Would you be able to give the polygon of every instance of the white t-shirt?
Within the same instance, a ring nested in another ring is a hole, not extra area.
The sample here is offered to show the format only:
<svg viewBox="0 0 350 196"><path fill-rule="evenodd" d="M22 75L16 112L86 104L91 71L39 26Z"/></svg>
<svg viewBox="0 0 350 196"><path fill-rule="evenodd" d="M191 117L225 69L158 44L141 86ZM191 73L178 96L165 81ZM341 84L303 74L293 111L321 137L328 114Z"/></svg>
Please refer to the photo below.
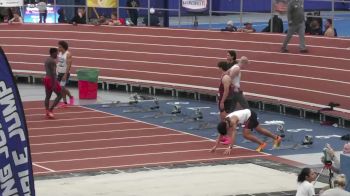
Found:
<svg viewBox="0 0 350 196"><path fill-rule="evenodd" d="M314 184L312 184L306 180L304 182L300 183L298 183L298 186L296 196L313 196L315 195L315 191L313 185Z"/></svg>
<svg viewBox="0 0 350 196"><path fill-rule="evenodd" d="M235 116L239 119L239 123L242 124L243 124L250 118L251 114L251 110L249 109L243 109L245 110L241 110L235 111L227 115L227 117L232 118L230 117Z"/></svg>
<svg viewBox="0 0 350 196"><path fill-rule="evenodd" d="M241 72L239 71L238 75L234 76L232 79L232 85L233 85L235 89L239 89L240 87ZM241 68L237 65L239 64L236 64L234 65L230 68L229 73L230 77L232 77L231 74L233 71L233 69L239 69Z"/></svg>
<svg viewBox="0 0 350 196"><path fill-rule="evenodd" d="M63 54L60 52L58 55L57 71L57 73L66 73L67 67L67 51Z"/></svg>

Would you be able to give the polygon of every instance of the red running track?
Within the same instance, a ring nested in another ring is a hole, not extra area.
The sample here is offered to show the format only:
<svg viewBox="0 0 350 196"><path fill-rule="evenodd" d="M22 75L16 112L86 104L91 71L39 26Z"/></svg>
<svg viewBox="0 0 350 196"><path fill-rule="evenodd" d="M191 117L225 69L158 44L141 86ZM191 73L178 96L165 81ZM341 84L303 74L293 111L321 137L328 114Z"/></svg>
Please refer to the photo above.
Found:
<svg viewBox="0 0 350 196"><path fill-rule="evenodd" d="M141 122L119 116L109 114L78 106L74 106L62 109L55 110L56 119L52 120L46 119L43 113L42 102L25 102L24 105L29 132L30 144L34 170L35 175L46 175L94 171L106 171L115 169L136 168L151 166L170 165L184 163L189 163L208 162L221 160L238 159L262 158L294 165L298 164L296 163L275 157L268 154L260 153L240 147L235 147L230 156L223 156L223 148L219 149L216 153L210 153L209 151L214 142L205 138L154 125Z"/></svg>
<svg viewBox="0 0 350 196"><path fill-rule="evenodd" d="M93 67L100 68L102 80L147 84L155 86L164 86L179 89L189 89L214 93L217 88L220 73L216 66L217 62L225 59L227 49L234 49L238 52L238 56L246 56L253 62L243 70L242 87L247 95L305 105L311 105L319 107L326 105L331 101L340 103L342 111L350 113L350 79L349 75L350 49L350 39L311 37L305 37L310 54L298 54L297 39L293 39L289 47L291 54L278 53L285 35L271 34L252 34L176 29L140 28L98 26L44 25L2 25L0 32L0 42L8 57L15 72L43 72L42 64L48 53L48 48L56 46L58 40L68 40L73 56L73 72L80 68Z"/></svg>

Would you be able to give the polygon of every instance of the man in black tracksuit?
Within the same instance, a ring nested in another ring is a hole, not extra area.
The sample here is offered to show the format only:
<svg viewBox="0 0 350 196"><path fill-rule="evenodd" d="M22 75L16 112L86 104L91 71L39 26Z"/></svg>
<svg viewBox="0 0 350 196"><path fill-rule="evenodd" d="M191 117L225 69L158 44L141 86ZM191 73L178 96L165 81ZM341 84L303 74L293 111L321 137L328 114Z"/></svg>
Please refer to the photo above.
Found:
<svg viewBox="0 0 350 196"><path fill-rule="evenodd" d="M304 53L308 52L305 45L305 37L304 39L305 31L305 26L304 5L304 1L302 0L289 0L288 5L288 9L287 13L288 17L288 33L283 43L283 45L280 51L284 53L288 52L287 47L288 44L292 37L295 32L297 32L299 36L299 40L300 53Z"/></svg>

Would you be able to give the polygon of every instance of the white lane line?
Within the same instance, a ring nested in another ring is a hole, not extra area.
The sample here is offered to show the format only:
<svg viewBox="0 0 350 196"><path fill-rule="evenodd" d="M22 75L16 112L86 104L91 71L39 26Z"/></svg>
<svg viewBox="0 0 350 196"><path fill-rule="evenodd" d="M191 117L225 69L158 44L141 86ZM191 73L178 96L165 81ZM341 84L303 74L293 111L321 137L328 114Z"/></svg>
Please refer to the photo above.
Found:
<svg viewBox="0 0 350 196"><path fill-rule="evenodd" d="M96 126L113 125L130 124L136 124L140 122L131 121L130 123L130 121L126 121L126 122L107 123L101 123L89 124L73 125L56 126L50 127L29 127L29 130L40 130L45 129L43 130L48 129L60 129L64 128L79 127L87 127Z"/></svg>
<svg viewBox="0 0 350 196"><path fill-rule="evenodd" d="M130 59L118 59L114 58L116 59L98 59L101 60L121 62L129 62L147 64L168 65L172 66L189 67L218 70L217 69L217 67L213 66L194 65L188 64L171 63L167 62L151 61L142 61ZM320 69L331 70L339 71L350 72L350 70L348 69L344 69L328 67L324 67L312 65L303 64L291 63L282 62L266 61L250 59L248 61L260 63L272 64L297 67L304 67ZM43 65L41 64L43 63L26 62L14 61L10 61L10 63L27 64ZM218 60L226 60L226 58L219 57L215 57L203 56L203 58L212 58ZM197 56L195 57L202 58L202 56L201 56ZM41 54L40 54L40 56L46 56Z"/></svg>
<svg viewBox="0 0 350 196"><path fill-rule="evenodd" d="M350 98L350 96L346 95L339 94L335 93L332 93L321 91L309 89L300 88L296 87L286 86L280 85L270 84L255 82L242 81L242 83L245 83L259 85L275 87L282 88L297 90L306 91L316 93L330 95L340 97L346 98Z"/></svg>
<svg viewBox="0 0 350 196"><path fill-rule="evenodd" d="M61 118L40 120L28 121L26 122L29 123L43 123L52 122L54 120L56 122L63 121L67 121L84 120L99 119L112 118L116 118L112 116L101 116L99 117L88 117L72 118L62 118L61 120Z"/></svg>
<svg viewBox="0 0 350 196"><path fill-rule="evenodd" d="M55 116L61 115L76 114L80 114L82 113L82 111L75 111L71 112L55 112ZM29 114L29 113L24 116L28 117L41 116L46 115L44 114L40 114L42 113L38 114ZM83 112L84 113L95 113L97 112L91 111L83 111ZM43 109L45 108L41 108L39 109Z"/></svg>
<svg viewBox="0 0 350 196"><path fill-rule="evenodd" d="M160 129L157 127L149 127L147 128L142 128L124 129L117 129L102 131L95 130L92 132L93 131L87 132L70 133L52 134L46 135L42 135L30 136L30 138L34 138L49 137L65 136L80 135L96 134L107 133L119 132L132 131L141 130L145 130Z"/></svg>
<svg viewBox="0 0 350 196"><path fill-rule="evenodd" d="M95 36L98 35L108 35L123 36L138 37L159 38L173 39L190 40L196 40L209 41L222 42L226 42L231 43L229 42L240 43L249 43L260 44L277 45L281 45L281 43L279 42L271 42L253 41L229 39L219 39L215 38L199 37L187 37L177 36L157 35L143 34L137 33L139 34L127 33L117 33L101 32L97 32L75 31L68 31L46 30L0 30L0 32L36 32L43 33L41 32L52 33L57 33L61 35L64 34L91 34ZM309 47L313 47L329 49L329 48L336 49L341 49L346 50L346 48L333 47L329 47L317 45L308 45ZM345 39L344 39L344 41L349 41ZM298 45L296 44L290 44L293 45Z"/></svg>
<svg viewBox="0 0 350 196"><path fill-rule="evenodd" d="M96 160L108 159L117 158L129 157L142 156L157 155L174 154L181 153L200 152L205 151L209 153L210 153L208 149L193 149L195 150L190 150L172 151L159 152L149 153L129 154L124 155L108 156L95 157L85 158L69 159L65 159L48 161L36 162L41 164L54 163L73 162L77 161ZM216 150L220 150L225 149L227 148L219 148Z"/></svg>
<svg viewBox="0 0 350 196"><path fill-rule="evenodd" d="M154 146L171 145L193 143L199 143L210 142L210 141L206 139L207 140L200 140L190 141L178 142L160 143L156 143L137 145L118 146L109 147L93 148L82 149L72 150L50 151L33 153L30 154L34 155L51 154L61 153L78 152L88 151L103 150L113 149L126 148L143 147Z"/></svg>
<svg viewBox="0 0 350 196"><path fill-rule="evenodd" d="M24 107L25 112L26 111L33 110L45 110L45 108L43 107L34 107L32 108L28 107ZM71 105L66 108L82 108L82 107L75 105ZM45 74L45 72L40 72L40 74ZM82 111L78 111L81 112L85 112L83 109Z"/></svg>
<svg viewBox="0 0 350 196"><path fill-rule="evenodd" d="M135 70L131 69L111 68L99 67L89 66L85 66L73 65L74 67L85 68L92 68L105 70L118 71L132 72L141 73L153 74L164 75L177 76L186 77L197 78L213 80L218 80L218 77L212 77L196 75L179 74L162 72L147 71ZM322 78L312 77L297 75L278 73L264 72L260 71L242 70L242 72L253 73L260 74L264 74L280 76L307 79L323 81L338 83L345 84L350 84L350 82L341 81ZM34 63L18 62L14 62L12 63L27 64L33 64L38 65L41 63ZM338 69L338 71L343 71L350 72L350 70ZM110 59L101 59L104 60L112 60ZM315 67L318 68L320 67Z"/></svg>
<svg viewBox="0 0 350 196"><path fill-rule="evenodd" d="M40 168L47 170L50 172L56 172L56 171L47 167L42 166L36 163L37 162L32 162L32 166L33 165Z"/></svg>
<svg viewBox="0 0 350 196"><path fill-rule="evenodd" d="M104 76L100 76L100 79L104 79L112 81L116 81L129 82L153 85L167 86L173 88L186 88L195 89L200 91L202 90L206 92L208 92L216 93L218 88L214 87L201 86L197 85L185 84L177 83L165 82L150 80L133 79L127 78L112 77ZM311 106L323 108L329 106L325 105L312 103L306 101L302 101L294 99L290 99L282 97L272 96L264 94L253 93L249 92L245 92L246 95L251 96L262 98L271 99L279 101L283 101L293 103L297 103ZM247 83L260 85L277 87L295 89L308 92L316 92L322 94L334 95L332 94L334 93L326 93L322 91L317 91L309 89L300 88L278 85L262 83L244 81L240 81L243 83ZM22 70L18 70L14 69L13 71L16 73L31 73L44 74L44 72L40 71ZM333 110L349 113L350 111L350 110L338 108L336 108ZM338 96L347 98L349 96L345 95L333 94ZM72 74L71 76L77 76L73 74Z"/></svg>
<svg viewBox="0 0 350 196"><path fill-rule="evenodd" d="M161 128L173 131L179 133L180 133L191 136L198 138L205 139L214 143L216 141L213 139L202 136L197 135L190 133L178 130L155 124L149 123L150 122L145 122L140 120L134 119L128 117L122 116L119 115L106 112L84 106L81 106L89 110L100 112L108 114L113 115L129 120L133 120L137 122L146 124L155 126ZM252 151L256 152L257 151L247 148L246 148L242 146L234 145L237 147L245 149L249 151ZM270 154L263 152L262 152L263 154L270 155Z"/></svg>
<svg viewBox="0 0 350 196"><path fill-rule="evenodd" d="M198 29L178 28L163 28L145 27L139 26L135 27L125 26L101 26L98 28L102 29L109 28L116 28L114 29L123 28L130 30L130 29L136 33L138 29L153 30L158 32L161 31L174 31L187 32L185 31L192 32L200 32L214 34L225 34L229 35L242 34L247 35L246 33L242 32L223 32L211 29ZM349 41L349 39L340 37L327 37L308 35L304 36L310 39L320 39L324 40L328 39L335 40ZM275 36L285 37L285 34L267 33L262 33L256 32L258 33L251 33L250 35L254 36L255 35L269 37L277 37ZM71 25L69 24L65 24L62 23L58 24L47 24L44 26L67 26L71 27ZM26 26L35 26L37 30L43 27L36 24L26 24ZM82 24L78 26L87 27L92 27L92 25L86 24ZM3 23L0 26L3 25L3 26L8 27L8 25ZM83 30L91 30L89 29L80 29L80 31ZM46 29L41 30L44 31L48 29ZM5 30L0 30L0 32L3 31ZM8 31L10 30L6 30L4 31Z"/></svg>
<svg viewBox="0 0 350 196"><path fill-rule="evenodd" d="M309 57L313 57L318 59L320 58L336 60L341 60L350 61L350 59L346 58L338 57L327 56L323 56L308 54L301 54L287 53L283 53L271 51L269 51L247 50L238 48L227 48L225 49L221 48L201 47L197 49L202 49L221 50L221 51L234 50L244 52L248 52L262 54L260 53L269 54L285 55L294 56L305 57L305 56ZM115 50L119 52L132 53L136 53L154 55L180 56L189 57L195 57L192 55L179 54L157 53L145 52L133 51L119 50ZM170 47L177 47L184 48L182 47L190 48L192 49L198 47L196 46L191 46L169 45L165 45L163 46ZM90 42L99 42L101 41L93 40L87 40ZM40 46L36 46L26 45L29 47L42 47ZM203 56L203 58L217 58L215 57L209 57ZM92 50L100 50L98 49L89 49ZM110 42L108 41L103 41L108 43ZM30 38L28 37L28 39L32 39ZM147 44L143 44L141 45L145 45ZM48 47L50 46L46 46L44 47ZM23 39L25 38L20 38ZM10 46L12 45L7 45ZM106 49L101 49L104 50Z"/></svg>
<svg viewBox="0 0 350 196"><path fill-rule="evenodd" d="M151 135L143 136L125 137L111 138L103 139L99 139L81 140L59 142L43 143L31 143L31 146L41 146L50 145L67 144L78 143L95 142L105 141L120 140L136 139L143 138L150 138L161 137L178 136L185 135L182 133L176 133L172 134L167 134Z"/></svg>
<svg viewBox="0 0 350 196"><path fill-rule="evenodd" d="M250 158L263 157L270 156L272 155L263 154L259 154L259 155L239 156L232 157L234 156L228 157L230 156L224 157L214 157L203 159L189 159L178 161L174 161L154 162L148 162L139 164L119 165L112 166L98 167L94 167L90 168L86 167L87 168L72 169L68 169L56 170L56 172L68 172L85 171L90 170L105 169L118 168L131 167L151 165L157 165L172 164L177 163L196 162L206 161L223 160L228 160L246 158ZM35 174L43 174L48 173L50 172L38 172Z"/></svg>

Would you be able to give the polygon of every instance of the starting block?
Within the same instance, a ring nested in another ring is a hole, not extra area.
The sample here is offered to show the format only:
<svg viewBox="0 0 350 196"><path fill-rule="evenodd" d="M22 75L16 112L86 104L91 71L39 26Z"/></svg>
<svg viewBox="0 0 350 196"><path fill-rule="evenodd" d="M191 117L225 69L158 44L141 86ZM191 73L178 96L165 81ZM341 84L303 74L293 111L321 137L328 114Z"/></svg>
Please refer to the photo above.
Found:
<svg viewBox="0 0 350 196"><path fill-rule="evenodd" d="M193 119L194 121L198 121L199 122L198 126L194 127L187 128L190 130L196 130L211 129L215 129L217 126L217 124L212 123L208 122L204 122L203 119L204 118L200 108L196 109L194 118ZM209 113L218 117L220 113L214 112Z"/></svg>
<svg viewBox="0 0 350 196"><path fill-rule="evenodd" d="M160 108L158 99L156 98L152 99L154 100L146 100L149 101L153 102L154 105L148 108L141 108L141 105L140 107L136 107L131 109L123 110L123 113L139 113L150 112L154 112L159 111Z"/></svg>

